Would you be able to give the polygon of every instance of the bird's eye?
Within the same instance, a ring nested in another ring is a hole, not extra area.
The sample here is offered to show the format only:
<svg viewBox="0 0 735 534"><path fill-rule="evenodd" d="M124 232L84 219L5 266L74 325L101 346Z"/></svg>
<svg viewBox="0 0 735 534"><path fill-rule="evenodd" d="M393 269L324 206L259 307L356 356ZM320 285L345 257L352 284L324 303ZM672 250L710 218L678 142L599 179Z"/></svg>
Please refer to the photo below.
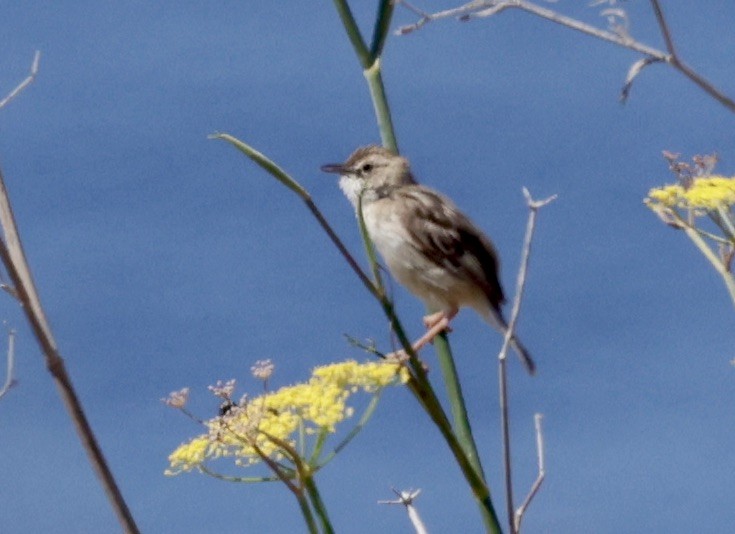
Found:
<svg viewBox="0 0 735 534"><path fill-rule="evenodd" d="M364 163L361 168L361 172L366 173L370 172L374 167L373 164L369 163Z"/></svg>

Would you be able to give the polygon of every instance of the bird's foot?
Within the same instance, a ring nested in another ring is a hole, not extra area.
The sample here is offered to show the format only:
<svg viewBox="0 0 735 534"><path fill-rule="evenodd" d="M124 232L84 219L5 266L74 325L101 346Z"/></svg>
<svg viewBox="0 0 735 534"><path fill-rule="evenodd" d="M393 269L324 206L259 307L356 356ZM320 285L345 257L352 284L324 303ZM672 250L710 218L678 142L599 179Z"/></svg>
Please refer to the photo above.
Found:
<svg viewBox="0 0 735 534"><path fill-rule="evenodd" d="M434 326L441 322L448 317L448 313L444 311L440 311L425 316L421 319L427 331L432 330ZM451 326L447 323L444 329L447 333L452 332ZM451 314L452 318L456 313Z"/></svg>
<svg viewBox="0 0 735 534"><path fill-rule="evenodd" d="M457 314L457 310L450 310L448 311L442 311L428 315L423 318L423 322L427 329L427 332L413 344L414 350L417 351L428 343L433 343L434 338L444 332L451 332L450 323L453 318Z"/></svg>

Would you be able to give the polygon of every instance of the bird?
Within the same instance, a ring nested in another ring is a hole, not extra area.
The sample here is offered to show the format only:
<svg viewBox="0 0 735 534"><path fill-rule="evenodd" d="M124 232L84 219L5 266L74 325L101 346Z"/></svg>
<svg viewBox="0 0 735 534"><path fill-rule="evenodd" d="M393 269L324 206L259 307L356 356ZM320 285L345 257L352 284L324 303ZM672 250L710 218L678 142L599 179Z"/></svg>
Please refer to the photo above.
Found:
<svg viewBox="0 0 735 534"><path fill-rule="evenodd" d="M371 240L383 259L391 275L434 312L423 319L428 331L413 346L417 350L432 340L438 334L449 329L450 322L462 307L472 308L489 324L505 335L508 327L501 308L505 298L499 278L499 258L492 241L446 196L416 182L407 159L380 146L370 145L356 149L345 162L323 165L321 171L340 175L339 186L356 211L361 209L364 223ZM536 366L528 351L514 334L509 342L529 373L534 375Z"/></svg>

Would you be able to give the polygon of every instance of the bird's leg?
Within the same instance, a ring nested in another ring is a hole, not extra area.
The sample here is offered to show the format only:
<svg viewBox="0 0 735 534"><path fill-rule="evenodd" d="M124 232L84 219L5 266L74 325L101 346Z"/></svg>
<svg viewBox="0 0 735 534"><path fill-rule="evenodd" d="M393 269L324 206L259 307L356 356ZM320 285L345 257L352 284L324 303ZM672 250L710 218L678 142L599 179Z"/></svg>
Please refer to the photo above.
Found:
<svg viewBox="0 0 735 534"><path fill-rule="evenodd" d="M424 325L427 330L429 330L436 324L444 319L447 313L448 312L440 311L424 316L422 319ZM451 330L449 326L447 326L447 330Z"/></svg>
<svg viewBox="0 0 735 534"><path fill-rule="evenodd" d="M431 314L424 317L423 321L428 330L422 337L413 344L414 351L417 351L427 344L432 342L436 336L446 331L451 331L450 326L450 322L458 312L457 308L446 311L442 311Z"/></svg>
<svg viewBox="0 0 735 534"><path fill-rule="evenodd" d="M447 311L441 311L428 315L423 318L424 323L428 330L424 335L412 344L413 352L417 353L426 345L433 342L435 337L445 331L451 331L450 322L458 312L457 308ZM408 358L405 350L400 350L386 355L386 359L396 359L400 361L404 361Z"/></svg>

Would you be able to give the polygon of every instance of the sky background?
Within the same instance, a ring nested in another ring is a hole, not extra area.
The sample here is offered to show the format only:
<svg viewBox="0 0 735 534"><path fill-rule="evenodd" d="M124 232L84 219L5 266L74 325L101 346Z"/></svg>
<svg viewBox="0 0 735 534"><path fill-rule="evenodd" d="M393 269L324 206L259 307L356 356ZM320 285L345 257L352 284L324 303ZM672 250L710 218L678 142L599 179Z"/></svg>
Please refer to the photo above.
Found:
<svg viewBox="0 0 735 534"><path fill-rule="evenodd" d="M193 411L206 418L217 408L206 387L219 379L238 378L242 392L259 388L248 371L256 359L271 358L277 364L274 387L305 380L314 366L366 355L346 343L343 333L391 347L385 318L298 199L230 146L206 137L216 131L232 133L269 155L304 185L352 251L362 259L354 215L332 176L319 173L320 164L344 160L356 146L380 142L365 81L331 2L1 2L0 6L0 94L5 94L26 75L35 49L43 52L36 82L0 114L0 161L39 291L72 379L128 503L143 532L297 532L305 530L295 502L282 485L233 485L194 473L167 479L167 455L200 428L158 401L172 390L190 386ZM519 332L538 362L538 376L527 377L514 358L510 368L516 499L520 499L535 477L533 413L544 413L548 478L524 520L525 532L725 532L735 524L732 494L735 452L733 307L720 278L684 235L665 226L641 204L649 189L673 180L660 151L720 154L720 172L735 175L735 116L674 70L655 64L639 77L625 106L617 98L628 69L640 56L522 13L509 12L465 25L448 19L387 43L383 59L384 77L401 151L411 159L417 179L450 195L493 238L503 259L502 282L512 296L527 214L520 188L526 185L537 199L558 193L560 199L541 211ZM110 532L118 527L15 302L6 297L0 310L9 327L18 329L16 375L19 385L0 401L0 530L4 532ZM406 390L387 391L369 427L316 478L339 533L410 532L403 510L375 504L392 496L390 487L423 489L417 505L431 532L477 532L482 527L474 502L442 439ZM451 337L475 431L499 511L503 505L495 355L502 341L472 311L457 317ZM668 1L664 6L682 58L730 95L735 94L735 8L730 1ZM633 35L653 47L664 47L648 3L625 1ZM423 306L400 288L395 302L412 336L420 335ZM569 0L549 6L604 27L598 8ZM359 22L368 30L376 2L354 2ZM398 7L393 25L411 23L416 17ZM440 378L432 348L424 354L435 380ZM454 4L427 0L423 8L437 11Z"/></svg>

